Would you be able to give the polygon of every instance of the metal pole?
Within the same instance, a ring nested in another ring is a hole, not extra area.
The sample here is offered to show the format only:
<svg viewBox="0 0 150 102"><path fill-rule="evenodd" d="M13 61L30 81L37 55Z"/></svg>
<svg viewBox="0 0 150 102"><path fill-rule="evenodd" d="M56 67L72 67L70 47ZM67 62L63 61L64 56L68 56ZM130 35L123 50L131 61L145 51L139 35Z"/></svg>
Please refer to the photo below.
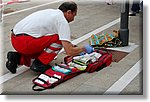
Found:
<svg viewBox="0 0 150 102"><path fill-rule="evenodd" d="M121 8L121 16L120 27L119 34L119 38L122 42L122 46L128 46L129 39L129 35L128 22L129 7L129 1L127 0L123 0L123 2Z"/></svg>

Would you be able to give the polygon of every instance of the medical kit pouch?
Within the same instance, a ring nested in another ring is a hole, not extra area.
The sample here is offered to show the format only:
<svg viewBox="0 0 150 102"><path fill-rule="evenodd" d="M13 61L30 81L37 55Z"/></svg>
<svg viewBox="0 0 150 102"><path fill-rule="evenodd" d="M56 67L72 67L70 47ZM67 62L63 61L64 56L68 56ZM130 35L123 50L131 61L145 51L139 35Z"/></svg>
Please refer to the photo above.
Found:
<svg viewBox="0 0 150 102"><path fill-rule="evenodd" d="M35 91L41 91L46 89L50 89L53 88L59 84L67 80L72 78L72 77L76 76L82 72L83 71L76 69L78 68L67 66L69 65L63 64L57 64L53 66L47 70L43 73L39 75L39 76L34 79L33 80L34 85L33 85L32 89Z"/></svg>
<svg viewBox="0 0 150 102"><path fill-rule="evenodd" d="M93 62L87 65L89 66L86 68L86 72L92 73L92 72L101 70L102 69L110 65L112 61L112 54L109 53L101 50L97 50L96 52L101 54L101 57L100 57Z"/></svg>
<svg viewBox="0 0 150 102"><path fill-rule="evenodd" d="M92 73L92 72L101 70L102 69L105 67L110 65L112 61L112 54L108 53L107 51L101 50L95 50L93 53L85 55L79 56L74 57L70 56L65 57L64 60L65 63L70 66L77 67L78 70L84 70L86 72Z"/></svg>

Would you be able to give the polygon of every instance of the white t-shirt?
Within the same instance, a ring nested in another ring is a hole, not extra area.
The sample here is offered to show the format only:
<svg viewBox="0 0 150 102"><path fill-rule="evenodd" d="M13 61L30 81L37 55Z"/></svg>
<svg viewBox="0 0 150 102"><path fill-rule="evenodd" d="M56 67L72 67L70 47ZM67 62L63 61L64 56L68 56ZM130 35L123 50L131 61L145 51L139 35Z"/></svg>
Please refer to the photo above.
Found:
<svg viewBox="0 0 150 102"><path fill-rule="evenodd" d="M61 10L57 9L56 10L52 9L47 9L45 10L38 11L34 13L33 13L30 15L26 17L16 24L14 28L13 29L14 34L18 34L25 33L36 38L43 37L41 36L46 36L56 34L60 35L59 36L59 40L66 40L70 42L71 41L70 38L70 29L69 24L65 17L64 16L63 12Z"/></svg>

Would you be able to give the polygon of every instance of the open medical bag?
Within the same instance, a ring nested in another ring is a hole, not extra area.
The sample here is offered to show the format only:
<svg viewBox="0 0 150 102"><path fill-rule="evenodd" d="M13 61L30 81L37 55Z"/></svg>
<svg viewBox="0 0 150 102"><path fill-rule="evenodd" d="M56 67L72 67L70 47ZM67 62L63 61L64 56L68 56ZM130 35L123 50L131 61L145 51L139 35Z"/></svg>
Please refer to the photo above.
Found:
<svg viewBox="0 0 150 102"><path fill-rule="evenodd" d="M110 65L112 61L112 54L110 54L106 51L102 50L95 50L93 53L84 55L82 56L77 56L73 57L71 56L67 56L64 58L64 62L66 63L58 64L57 64L53 66L47 70L43 73L41 74L33 80L34 85L33 85L32 89L35 91L41 91L47 89L53 88L59 84L63 82L76 76L81 73L86 72L92 73L92 72L101 70L103 68Z"/></svg>
<svg viewBox="0 0 150 102"><path fill-rule="evenodd" d="M108 53L107 50L95 50L93 53L89 54L88 54L88 58L86 58L86 55L85 56L81 56L78 58L82 60L79 60L76 58L69 56L64 58L64 61L65 63L71 65L69 64L71 61L75 63L80 63L80 65L82 65L86 66L85 70L84 68L85 72L93 73L92 72L101 70L102 69L105 67L110 65L112 61L112 54ZM86 62L85 59L87 59ZM85 62L84 64L82 63ZM90 59L89 57L90 56ZM88 59L89 58L89 61Z"/></svg>

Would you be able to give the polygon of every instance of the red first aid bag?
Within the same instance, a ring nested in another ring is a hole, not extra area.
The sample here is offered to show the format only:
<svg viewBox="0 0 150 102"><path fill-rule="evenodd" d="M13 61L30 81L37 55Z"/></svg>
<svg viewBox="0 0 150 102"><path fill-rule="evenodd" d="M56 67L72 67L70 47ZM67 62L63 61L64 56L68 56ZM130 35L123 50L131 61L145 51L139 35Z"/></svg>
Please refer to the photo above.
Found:
<svg viewBox="0 0 150 102"><path fill-rule="evenodd" d="M110 54L106 51L102 50L95 50L93 54L99 53L97 54L101 55L95 60L91 62L85 60L84 57L85 56L82 56L85 61L86 63L86 64L74 59L74 57L70 56L66 56L64 59L65 64L57 64L53 66L40 75L34 79L33 80L34 85L33 85L32 89L35 91L42 91L42 90L54 88L54 87L63 82L76 76L81 73L86 72L92 73L92 72L101 70L102 69L105 67L110 65L112 61L112 54ZM70 62L75 63L77 65L76 67L69 65ZM81 56L77 56L77 57L81 57Z"/></svg>

